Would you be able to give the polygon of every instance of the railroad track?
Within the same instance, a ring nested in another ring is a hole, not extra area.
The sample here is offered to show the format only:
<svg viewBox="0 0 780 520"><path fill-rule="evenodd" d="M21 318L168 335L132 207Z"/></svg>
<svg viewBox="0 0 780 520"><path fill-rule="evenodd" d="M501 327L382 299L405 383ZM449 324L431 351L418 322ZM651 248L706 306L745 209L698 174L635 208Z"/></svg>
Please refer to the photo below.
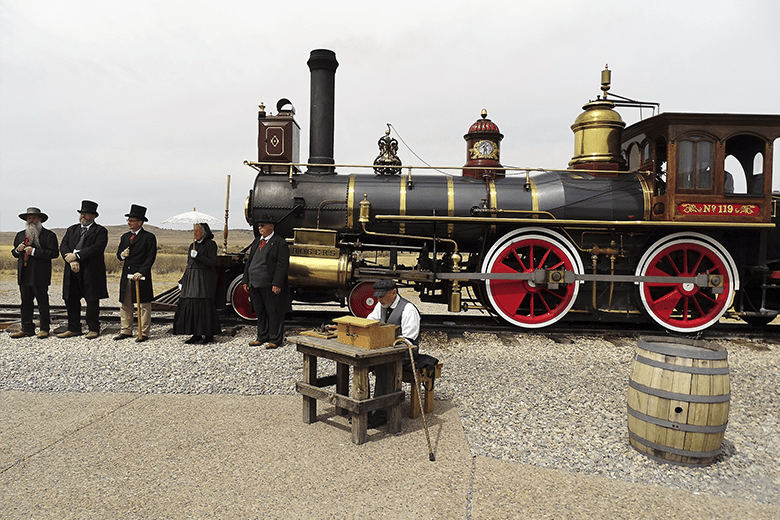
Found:
<svg viewBox="0 0 780 520"><path fill-rule="evenodd" d="M461 314L425 314L421 326L424 331L441 331L453 336L461 335L466 332L483 332L499 334L542 334L557 342L568 342L572 336L584 335L606 337L621 337L645 335L664 335L668 333L650 324L629 320L621 322L605 322L586 317L557 323L543 329L524 330L505 323L489 315ZM738 321L720 323L697 335L690 335L691 338L706 340L761 340L780 344L780 325L771 325L763 327L754 327ZM346 309L335 305L324 305L316 308L296 309L286 320L286 327L291 328L315 328L332 323L333 319L349 313ZM0 304L0 329L20 321L19 306L14 304ZM115 324L119 322L119 306L101 306L100 322ZM51 309L53 330L66 320L66 308L62 305L53 305ZM156 323L173 323L174 311L158 311L152 312L152 320ZM225 326L252 325L253 324L232 315L221 317Z"/></svg>

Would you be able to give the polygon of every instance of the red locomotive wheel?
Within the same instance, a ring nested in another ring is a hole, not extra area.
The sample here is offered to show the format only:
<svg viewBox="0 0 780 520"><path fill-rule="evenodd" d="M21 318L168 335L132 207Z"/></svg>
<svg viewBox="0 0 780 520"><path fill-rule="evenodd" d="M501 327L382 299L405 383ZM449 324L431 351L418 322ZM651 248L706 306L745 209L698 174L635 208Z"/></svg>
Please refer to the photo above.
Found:
<svg viewBox="0 0 780 520"><path fill-rule="evenodd" d="M231 283L228 290L228 294L230 299L230 303L236 313L242 318L246 320L255 321L257 317L253 310L249 297L248 291L244 289L242 282L242 275L238 275Z"/></svg>
<svg viewBox="0 0 780 520"><path fill-rule="evenodd" d="M691 277L701 274L718 275L723 277L722 293L710 288L698 286L694 283L666 282L639 282L640 296L645 309L652 319L665 328L679 332L696 332L704 329L717 322L731 305L737 284L735 279L733 267L734 263L729 254L711 239L700 240L686 236L675 239L665 239L658 242L642 257L637 272L637 276L662 276Z"/></svg>
<svg viewBox="0 0 780 520"><path fill-rule="evenodd" d="M525 328L538 328L550 325L563 317L573 305L578 293L579 283L559 284L555 287L544 285L536 285L532 280L511 280L489 279L486 283L486 291L495 310L510 323ZM549 230L543 230L543 234L529 233L525 230L509 240L505 240L493 247L487 257L489 261L482 271L488 273L531 273L538 269L549 270L564 270L582 273L582 267L562 236Z"/></svg>
<svg viewBox="0 0 780 520"><path fill-rule="evenodd" d="M350 292L348 300L348 306L351 313L357 317L366 318L374 308L377 302L377 301L373 296L373 283L369 282L363 282L356 285Z"/></svg>

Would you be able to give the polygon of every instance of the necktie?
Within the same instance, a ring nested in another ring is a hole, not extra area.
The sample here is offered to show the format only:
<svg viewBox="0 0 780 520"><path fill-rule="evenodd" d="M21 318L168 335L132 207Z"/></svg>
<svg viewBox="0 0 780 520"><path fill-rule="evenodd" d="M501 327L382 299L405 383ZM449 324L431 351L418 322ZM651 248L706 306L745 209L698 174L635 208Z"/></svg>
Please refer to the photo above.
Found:
<svg viewBox="0 0 780 520"><path fill-rule="evenodd" d="M86 227L82 226L81 229L81 234L77 244L75 248L76 250L80 250L82 249L85 238L85 236L87 229Z"/></svg>
<svg viewBox="0 0 780 520"><path fill-rule="evenodd" d="M258 250L262 249L265 245L266 244L266 240L265 239L261 239L258 249Z"/></svg>
<svg viewBox="0 0 780 520"><path fill-rule="evenodd" d="M131 234L130 241L131 244L134 239L136 235L135 234Z"/></svg>

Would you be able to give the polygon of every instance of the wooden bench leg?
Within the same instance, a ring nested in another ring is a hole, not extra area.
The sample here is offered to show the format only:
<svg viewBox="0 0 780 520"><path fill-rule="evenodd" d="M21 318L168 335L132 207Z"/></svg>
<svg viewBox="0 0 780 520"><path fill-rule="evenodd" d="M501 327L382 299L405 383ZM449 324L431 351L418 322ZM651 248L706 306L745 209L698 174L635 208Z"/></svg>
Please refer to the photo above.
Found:
<svg viewBox="0 0 780 520"><path fill-rule="evenodd" d="M364 400L369 398L369 388L368 367L355 367L353 371L353 397L357 400ZM367 422L368 412L356 414L352 417L351 434L351 439L354 444L361 444L365 442L367 437Z"/></svg>
<svg viewBox="0 0 780 520"><path fill-rule="evenodd" d="M303 379L305 383L312 385L316 383L317 367L317 357L309 354L303 354ZM312 397L303 396L303 401L302 416L304 424L310 424L316 421L317 409L317 399Z"/></svg>
<svg viewBox="0 0 780 520"><path fill-rule="evenodd" d="M423 374L421 370L417 370L419 381L424 388L423 405L423 409L426 414L433 412L434 402L434 388L436 379L440 378L442 363L438 363L435 368L433 378ZM410 381L411 385L411 389L410 418L417 418L421 415L418 400L418 389L413 376Z"/></svg>

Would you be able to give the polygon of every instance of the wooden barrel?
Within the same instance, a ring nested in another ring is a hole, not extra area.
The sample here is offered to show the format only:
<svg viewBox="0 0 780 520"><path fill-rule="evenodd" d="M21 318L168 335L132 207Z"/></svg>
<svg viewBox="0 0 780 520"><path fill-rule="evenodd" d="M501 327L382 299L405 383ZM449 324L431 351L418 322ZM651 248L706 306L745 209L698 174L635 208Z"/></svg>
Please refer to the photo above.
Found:
<svg viewBox="0 0 780 520"><path fill-rule="evenodd" d="M730 402L728 352L721 347L694 340L663 337L641 337L638 342L631 369L628 394L628 426L630 443L635 449L657 460L692 466L700 466L712 463L719 454L727 424Z"/></svg>

